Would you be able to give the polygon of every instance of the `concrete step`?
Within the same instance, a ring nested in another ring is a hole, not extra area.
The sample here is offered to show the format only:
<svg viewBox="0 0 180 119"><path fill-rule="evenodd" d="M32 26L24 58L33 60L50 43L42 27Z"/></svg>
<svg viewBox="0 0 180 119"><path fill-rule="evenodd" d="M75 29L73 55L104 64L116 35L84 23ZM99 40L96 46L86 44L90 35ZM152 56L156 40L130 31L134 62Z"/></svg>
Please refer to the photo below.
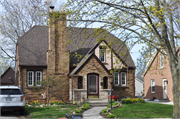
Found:
<svg viewBox="0 0 180 119"><path fill-rule="evenodd" d="M89 101L90 105L95 107L100 106L108 106L110 104L106 101Z"/></svg>

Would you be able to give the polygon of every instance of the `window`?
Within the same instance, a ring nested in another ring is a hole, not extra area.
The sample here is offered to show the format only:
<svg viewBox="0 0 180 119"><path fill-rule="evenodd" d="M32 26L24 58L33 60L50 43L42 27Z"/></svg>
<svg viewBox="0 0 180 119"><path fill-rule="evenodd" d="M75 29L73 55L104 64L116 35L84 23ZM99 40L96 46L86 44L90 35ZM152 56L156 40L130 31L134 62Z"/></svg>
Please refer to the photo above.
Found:
<svg viewBox="0 0 180 119"><path fill-rule="evenodd" d="M83 89L83 85L81 84L83 84L83 80L82 76L79 76L78 79L78 89Z"/></svg>
<svg viewBox="0 0 180 119"><path fill-rule="evenodd" d="M103 89L108 89L108 77L104 77L103 80Z"/></svg>
<svg viewBox="0 0 180 119"><path fill-rule="evenodd" d="M101 48L100 49L100 60L101 62L105 62L105 49Z"/></svg>
<svg viewBox="0 0 180 119"><path fill-rule="evenodd" d="M164 55L160 55L160 68L163 68L164 66Z"/></svg>
<svg viewBox="0 0 180 119"><path fill-rule="evenodd" d="M155 93L155 80L151 80L151 93Z"/></svg>
<svg viewBox="0 0 180 119"><path fill-rule="evenodd" d="M28 71L27 78L27 85L29 86L33 86L34 78L34 72L32 71Z"/></svg>
<svg viewBox="0 0 180 119"><path fill-rule="evenodd" d="M119 73L118 72L114 72L114 83L115 85L119 85Z"/></svg>
<svg viewBox="0 0 180 119"><path fill-rule="evenodd" d="M33 71L28 71L27 74L27 84L28 86L32 86L36 85L37 86L41 86L42 76L42 72L40 71L35 71L37 72Z"/></svg>
<svg viewBox="0 0 180 119"><path fill-rule="evenodd" d="M41 71L37 71L36 74L36 86L41 86L42 76L42 72Z"/></svg>
<svg viewBox="0 0 180 119"><path fill-rule="evenodd" d="M125 72L121 72L121 86L126 86L126 73Z"/></svg>

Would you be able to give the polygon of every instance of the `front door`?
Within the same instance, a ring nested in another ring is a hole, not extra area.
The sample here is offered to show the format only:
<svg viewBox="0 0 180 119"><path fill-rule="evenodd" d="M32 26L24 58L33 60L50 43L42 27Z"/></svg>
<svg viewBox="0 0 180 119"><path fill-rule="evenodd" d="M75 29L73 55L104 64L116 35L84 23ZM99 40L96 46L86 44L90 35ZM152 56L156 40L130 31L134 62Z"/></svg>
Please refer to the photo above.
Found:
<svg viewBox="0 0 180 119"><path fill-rule="evenodd" d="M164 78L162 84L163 82L163 99L167 99L167 85L165 81L167 80L165 79Z"/></svg>
<svg viewBox="0 0 180 119"><path fill-rule="evenodd" d="M92 96L99 97L99 84L98 86L99 82L99 79L97 78L99 78L97 74L89 74L88 77L87 86L88 90L87 88L87 95L88 93L87 97L88 95L87 99L89 96L94 97Z"/></svg>

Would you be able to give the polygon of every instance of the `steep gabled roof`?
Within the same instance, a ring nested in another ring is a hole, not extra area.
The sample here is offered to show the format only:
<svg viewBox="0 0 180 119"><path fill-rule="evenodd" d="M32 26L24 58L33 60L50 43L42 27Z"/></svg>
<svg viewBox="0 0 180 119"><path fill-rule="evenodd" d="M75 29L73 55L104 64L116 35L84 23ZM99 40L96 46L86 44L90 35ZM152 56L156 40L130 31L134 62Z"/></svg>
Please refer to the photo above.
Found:
<svg viewBox="0 0 180 119"><path fill-rule="evenodd" d="M78 64L87 54L90 50L94 50L93 47L94 47L99 43L97 39L102 39L106 41L107 43L112 45L112 48L120 59L123 60L127 67L135 67L134 63L130 54L129 53L128 49L125 44L125 43L120 40L116 37L110 33L104 30L102 30L102 32L98 34L96 33L94 28L77 28L71 27L73 28L66 28L67 30L67 39L68 43L67 45L67 49L70 53L70 66L73 66L73 64ZM48 50L49 30L47 27L41 26L35 26L32 28L26 33L21 37L19 38L17 43L18 45L19 65L28 65L41 66L45 66L47 65L46 60L46 51ZM75 57L76 52L82 56L79 58ZM116 39L115 43L114 39Z"/></svg>
<svg viewBox="0 0 180 119"><path fill-rule="evenodd" d="M15 72L10 66L1 76L1 84L6 84L9 85L7 84L12 85L10 84L15 84Z"/></svg>

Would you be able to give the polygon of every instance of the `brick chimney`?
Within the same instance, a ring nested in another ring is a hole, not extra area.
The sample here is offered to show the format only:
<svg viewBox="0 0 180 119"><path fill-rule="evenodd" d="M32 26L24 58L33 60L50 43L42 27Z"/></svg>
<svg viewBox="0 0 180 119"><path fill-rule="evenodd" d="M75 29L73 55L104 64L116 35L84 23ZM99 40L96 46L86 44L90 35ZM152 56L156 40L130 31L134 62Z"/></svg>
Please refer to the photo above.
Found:
<svg viewBox="0 0 180 119"><path fill-rule="evenodd" d="M69 53L66 48L66 17L65 13L61 13L57 11L53 11L54 7L52 5L51 7L51 11L49 14L49 48L47 52L47 71L48 75L55 75L53 74L60 75L67 75L69 72Z"/></svg>

